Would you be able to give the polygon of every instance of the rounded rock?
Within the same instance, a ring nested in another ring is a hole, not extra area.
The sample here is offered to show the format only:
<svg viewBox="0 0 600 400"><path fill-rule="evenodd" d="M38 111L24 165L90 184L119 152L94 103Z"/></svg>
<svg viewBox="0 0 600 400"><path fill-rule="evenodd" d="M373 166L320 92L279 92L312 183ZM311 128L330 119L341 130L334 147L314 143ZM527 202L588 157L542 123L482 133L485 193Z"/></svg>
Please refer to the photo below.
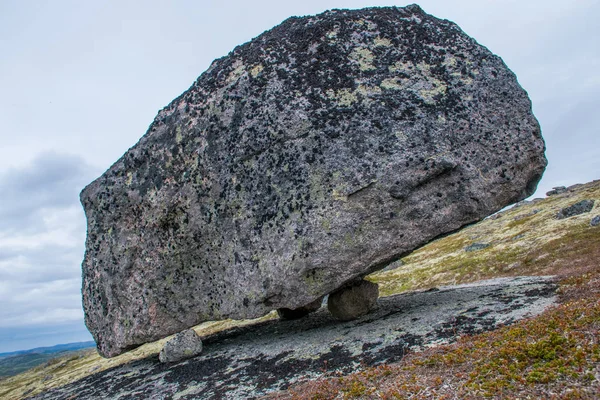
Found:
<svg viewBox="0 0 600 400"><path fill-rule="evenodd" d="M180 361L199 355L202 351L202 341L195 331L192 328L179 333L165 344L159 355L159 360L164 363L170 363Z"/></svg>
<svg viewBox="0 0 600 400"><path fill-rule="evenodd" d="M328 309L335 318L345 321L356 319L370 312L376 305L379 294L378 284L366 280L362 280L344 287L329 295L328 302Z"/></svg>

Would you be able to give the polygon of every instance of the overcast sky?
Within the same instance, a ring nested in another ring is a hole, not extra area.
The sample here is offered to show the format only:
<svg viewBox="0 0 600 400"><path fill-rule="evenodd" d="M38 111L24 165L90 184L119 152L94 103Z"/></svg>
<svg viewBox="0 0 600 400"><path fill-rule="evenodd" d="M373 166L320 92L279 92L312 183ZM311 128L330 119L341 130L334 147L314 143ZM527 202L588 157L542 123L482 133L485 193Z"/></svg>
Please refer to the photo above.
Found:
<svg viewBox="0 0 600 400"><path fill-rule="evenodd" d="M0 352L91 339L83 323L80 291L81 279L80 264L84 253L85 219L77 197L80 190L110 166L143 135L159 109L188 88L215 58L226 55L229 51L293 15L315 14L328 9L391 5L402 6L412 2L344 0L264 1L128 1L0 0ZM539 198L553 186L568 185L600 178L600 7L600 0L463 0L427 0L419 3L427 13L456 22L465 32L503 58L530 95L546 141L549 166L536 194Z"/></svg>

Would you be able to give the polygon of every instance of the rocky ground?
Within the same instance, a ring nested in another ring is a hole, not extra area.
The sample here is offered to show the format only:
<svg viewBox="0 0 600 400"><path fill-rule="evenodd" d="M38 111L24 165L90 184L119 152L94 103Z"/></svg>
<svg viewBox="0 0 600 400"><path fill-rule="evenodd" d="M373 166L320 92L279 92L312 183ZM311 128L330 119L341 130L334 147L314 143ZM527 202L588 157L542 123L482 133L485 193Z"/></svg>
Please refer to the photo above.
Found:
<svg viewBox="0 0 600 400"><path fill-rule="evenodd" d="M468 285L450 286L381 298L375 311L357 320L346 322L335 321L325 308L300 320L288 321L275 320L218 333L205 339L205 353L193 359L173 364L163 364L154 356L95 374L72 384L38 395L35 399L93 399L97 398L126 399L148 398L157 399L239 399L256 398L267 393L287 388L292 384L318 377L325 373L344 375L371 366L398 361L410 351L453 341L461 335L483 332L528 316L537 315L554 302L556 285L549 277L518 277L495 279Z"/></svg>

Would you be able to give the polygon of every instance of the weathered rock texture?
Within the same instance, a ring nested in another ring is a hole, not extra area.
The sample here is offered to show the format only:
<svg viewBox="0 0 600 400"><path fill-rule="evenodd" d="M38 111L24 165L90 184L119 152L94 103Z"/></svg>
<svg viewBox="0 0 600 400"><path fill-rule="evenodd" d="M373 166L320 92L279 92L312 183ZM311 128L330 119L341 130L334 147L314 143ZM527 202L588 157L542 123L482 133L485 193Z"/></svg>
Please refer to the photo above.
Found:
<svg viewBox="0 0 600 400"><path fill-rule="evenodd" d="M134 346L171 334L206 320L255 317L277 308L297 309L363 275L383 267L434 238L469 224L533 193L545 167L544 144L527 95L503 61L463 33L454 23L434 18L417 7L330 11L315 17L291 18L212 64L187 91L160 112L142 139L81 194L89 226L83 270L83 294L86 323L104 356L114 356Z"/></svg>
<svg viewBox="0 0 600 400"><path fill-rule="evenodd" d="M186 361L166 365L159 363L155 355L99 372L75 382L36 396L35 399L63 400L84 399L186 399L190 400L257 399L275 391L285 389L297 382L321 377L325 374L335 376L359 371L372 366L400 361L406 354L430 347L455 341L461 336L488 331L540 313L555 303L557 285L546 277L523 277L519 278L503 278L466 285L442 287L437 290L406 293L380 299L378 308L370 314L350 322L337 322L324 308L308 316L299 323L295 321L269 321L256 325L220 332L204 339L205 351L199 356Z"/></svg>
<svg viewBox="0 0 600 400"><path fill-rule="evenodd" d="M335 318L345 321L353 320L368 313L375 307L379 295L378 284L364 280L360 280L344 287L330 294L327 303L328 309Z"/></svg>
<svg viewBox="0 0 600 400"><path fill-rule="evenodd" d="M195 356L201 353L203 348L201 339L193 329L187 329L187 330L180 332L167 342L159 354L159 360L164 363L174 362L184 360Z"/></svg>
<svg viewBox="0 0 600 400"><path fill-rule="evenodd" d="M561 219L567 218L589 212L593 209L596 200L590 200L586 199L578 202L568 207L562 209L557 213L556 218Z"/></svg>

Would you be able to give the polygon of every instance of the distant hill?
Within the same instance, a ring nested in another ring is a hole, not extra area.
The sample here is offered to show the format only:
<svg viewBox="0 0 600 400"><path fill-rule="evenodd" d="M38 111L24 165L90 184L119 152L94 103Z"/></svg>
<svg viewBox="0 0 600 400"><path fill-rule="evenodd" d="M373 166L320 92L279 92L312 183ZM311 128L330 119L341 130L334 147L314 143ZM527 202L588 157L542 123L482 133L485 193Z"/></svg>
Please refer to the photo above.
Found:
<svg viewBox="0 0 600 400"><path fill-rule="evenodd" d="M4 353L0 353L0 378L16 375L29 369L42 364L54 358L78 351L78 350L90 348L95 346L94 341L81 342L55 345L50 347L42 347L26 350Z"/></svg>

